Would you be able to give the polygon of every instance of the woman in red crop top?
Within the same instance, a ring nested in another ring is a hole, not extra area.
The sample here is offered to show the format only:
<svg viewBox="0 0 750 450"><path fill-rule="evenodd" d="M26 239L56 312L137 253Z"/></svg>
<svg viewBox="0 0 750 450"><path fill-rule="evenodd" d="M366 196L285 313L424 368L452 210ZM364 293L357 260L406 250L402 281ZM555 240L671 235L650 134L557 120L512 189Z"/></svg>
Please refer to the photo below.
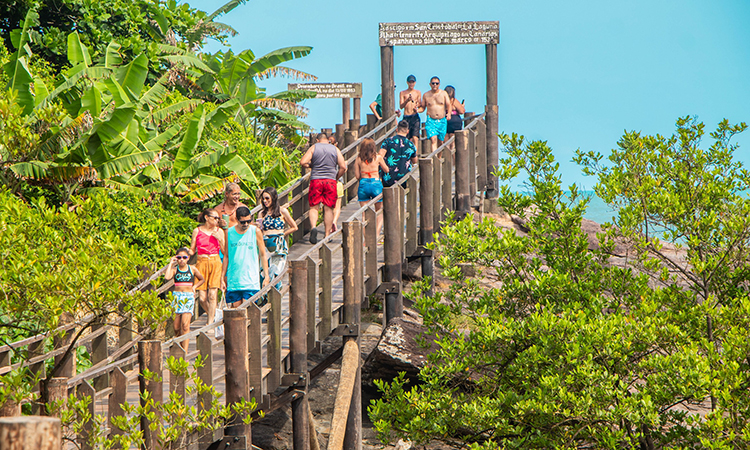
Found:
<svg viewBox="0 0 750 450"><path fill-rule="evenodd" d="M172 297L172 305L175 311L174 328L176 336L181 336L189 332L195 298L194 297L195 290L200 288L205 282L204 276L198 268L188 264L189 252L188 248L179 248L167 267L165 274L165 279L168 280L174 278L174 288L171 293ZM188 351L189 343L189 338L181 342L186 353Z"/></svg>
<svg viewBox="0 0 750 450"><path fill-rule="evenodd" d="M217 299L218 288L223 288L222 263L219 255L220 251L226 255L226 247L224 231L219 226L219 216L216 210L210 208L204 210L197 219L202 224L193 230L190 254L197 254L196 266L205 277L206 281L197 291L201 307L206 311L209 324L214 321Z"/></svg>

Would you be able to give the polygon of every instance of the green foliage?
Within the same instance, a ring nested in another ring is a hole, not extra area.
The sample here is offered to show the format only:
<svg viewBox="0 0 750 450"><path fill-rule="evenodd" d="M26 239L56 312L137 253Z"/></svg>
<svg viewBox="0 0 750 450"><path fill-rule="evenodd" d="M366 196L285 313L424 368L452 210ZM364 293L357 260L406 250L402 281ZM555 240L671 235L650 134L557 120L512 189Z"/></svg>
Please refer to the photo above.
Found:
<svg viewBox="0 0 750 450"><path fill-rule="evenodd" d="M750 436L750 396L748 392L750 341L750 304L745 285L735 286L721 303L701 302L695 290L668 277L656 284L650 274L661 270L641 272L638 258L633 258L635 265L614 265L610 255L615 248L613 228L599 236L600 245L591 247L579 224L586 205L573 185L564 193L551 151L545 142L525 142L522 136L500 135L508 156L502 163L501 180L523 173L528 176L529 194L515 194L505 187L499 202L508 212L527 218L528 234L498 229L492 222L448 221L435 243L445 275L454 282L446 292L429 297L420 283L412 294L430 332L437 336L438 351L431 355L415 386L409 387L403 377L379 384L384 398L373 402L368 411L384 442L397 435L422 443L435 439L475 449L518 448L640 448L744 448ZM459 263L476 265L485 280L466 279L458 268ZM704 319L713 316L714 339L706 338ZM630 182L629 175L603 179ZM716 398L714 410L710 410L710 397ZM651 195L658 198L658 190L651 186ZM730 266L744 265L734 258ZM705 168L694 165L695 173Z"/></svg>
<svg viewBox="0 0 750 450"><path fill-rule="evenodd" d="M93 428L85 442L93 448L100 449L143 447L145 445L143 433L140 427L140 417L146 417L150 422L150 428L157 441L157 449L185 448L186 436L195 433L212 432L223 427L237 415L246 425L252 422L251 413L258 407L254 399L246 400L228 407L220 403L221 394L212 386L204 384L197 374L197 369L203 366L202 357L198 356L191 370L187 361L181 358L169 357L166 362L167 368L171 374L186 378L186 396L210 399L210 405L203 405L204 409L200 410L195 406L188 406L185 398L175 392L171 392L168 399L162 403L155 402L148 392L141 393L141 402L137 405L121 404L125 415L112 417L112 424L121 434L108 435L104 426L107 418L99 415L91 416L88 410L91 399L87 397L79 399L72 395L65 400L54 403L50 411L60 416L63 427L63 434L70 439L83 436L84 428L88 423ZM148 380L162 380L158 374L145 370L143 376Z"/></svg>
<svg viewBox="0 0 750 450"><path fill-rule="evenodd" d="M94 324L115 322L121 314L131 315L145 325L155 325L172 314L168 304L156 298L154 293L136 293L126 297L126 293L140 281L139 267L147 265L147 258L109 230L98 226L101 217L94 213L101 209L92 201L75 200L73 207L51 208L42 197L27 205L5 192L0 192L0 205L4 213L0 220L0 292L0 331L3 340L12 341L19 337L49 332L58 326L64 313L81 321L80 334ZM119 306L124 298L128 299L120 311ZM55 376L54 369L47 375ZM73 342L81 335L77 333Z"/></svg>

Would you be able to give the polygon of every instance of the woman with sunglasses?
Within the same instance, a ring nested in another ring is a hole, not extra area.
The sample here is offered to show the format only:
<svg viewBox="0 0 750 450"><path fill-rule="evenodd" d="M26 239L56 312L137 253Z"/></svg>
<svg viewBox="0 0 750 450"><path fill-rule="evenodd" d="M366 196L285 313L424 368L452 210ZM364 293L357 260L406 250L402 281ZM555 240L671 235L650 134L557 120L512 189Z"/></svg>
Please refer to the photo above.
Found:
<svg viewBox="0 0 750 450"><path fill-rule="evenodd" d="M259 215L258 220L259 227L263 234L264 242L267 252L269 273L272 280L282 273L285 267L288 253L288 245L286 237L294 232L299 228L291 216L287 208L279 205L277 190L273 187L267 187L262 191L261 198L262 209ZM281 289L281 281L276 286L277 289Z"/></svg>
<svg viewBox="0 0 750 450"><path fill-rule="evenodd" d="M201 272L196 267L188 265L189 254L189 250L183 247L178 249L167 268L165 274L165 279L168 280L174 278L174 288L172 292L172 306L175 311L174 327L175 335L179 337L189 332L190 326L195 300L195 290L203 285L205 280ZM187 354L189 343L189 339L180 342Z"/></svg>
<svg viewBox="0 0 750 450"><path fill-rule="evenodd" d="M201 306L207 314L207 324L214 322L217 300L218 288L223 289L222 263L219 252L226 254L226 246L224 232L219 226L220 217L215 209L210 208L202 211L198 217L200 225L193 230L190 254L197 254L196 268L205 276L206 282L197 289L198 297Z"/></svg>

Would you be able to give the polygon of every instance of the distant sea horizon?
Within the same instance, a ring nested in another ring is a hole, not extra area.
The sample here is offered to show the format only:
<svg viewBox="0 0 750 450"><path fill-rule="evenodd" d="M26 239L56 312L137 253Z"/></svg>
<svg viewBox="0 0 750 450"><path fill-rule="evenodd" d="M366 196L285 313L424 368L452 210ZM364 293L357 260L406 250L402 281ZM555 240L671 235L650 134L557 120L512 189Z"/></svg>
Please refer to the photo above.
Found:
<svg viewBox="0 0 750 450"><path fill-rule="evenodd" d="M612 222L612 217L616 215L614 210L599 197L596 194L594 190L579 190L580 197L590 197L590 201L584 214L583 217L598 223L598 224L602 224L606 222ZM520 193L528 193L525 191L516 191ZM565 191L566 194L569 194L569 191Z"/></svg>

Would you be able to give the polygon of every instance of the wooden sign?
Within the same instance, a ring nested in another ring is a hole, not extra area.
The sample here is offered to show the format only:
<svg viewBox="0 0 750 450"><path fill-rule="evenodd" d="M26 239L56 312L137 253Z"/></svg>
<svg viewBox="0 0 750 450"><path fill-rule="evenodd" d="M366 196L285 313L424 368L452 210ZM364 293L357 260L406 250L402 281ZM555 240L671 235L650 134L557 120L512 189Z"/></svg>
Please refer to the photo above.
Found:
<svg viewBox="0 0 750 450"><path fill-rule="evenodd" d="M445 45L468 44L498 44L500 39L499 30L499 21L482 21L478 22L423 22L401 23L379 23L379 46L414 45Z"/></svg>
<svg viewBox="0 0 750 450"><path fill-rule="evenodd" d="M316 93L316 98L362 98L362 83L288 83L288 90L301 90L312 91Z"/></svg>

